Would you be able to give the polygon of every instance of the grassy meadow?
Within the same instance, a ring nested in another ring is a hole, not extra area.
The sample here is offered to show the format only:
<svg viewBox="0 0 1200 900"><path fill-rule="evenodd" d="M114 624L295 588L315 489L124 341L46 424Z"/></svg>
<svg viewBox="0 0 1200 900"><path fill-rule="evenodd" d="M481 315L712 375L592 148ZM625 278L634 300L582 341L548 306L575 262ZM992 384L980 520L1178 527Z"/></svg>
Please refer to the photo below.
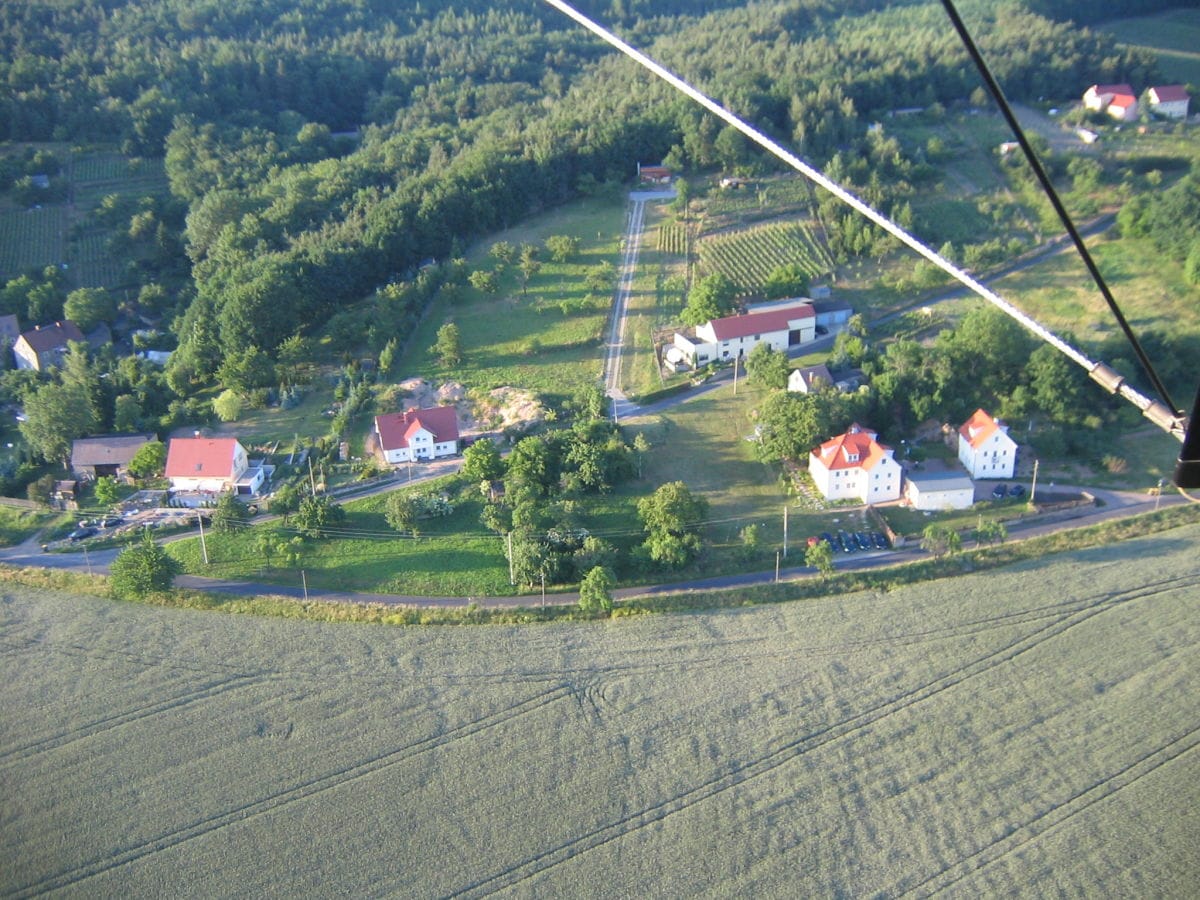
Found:
<svg viewBox="0 0 1200 900"><path fill-rule="evenodd" d="M6 800L0 812L0 894L19 897L52 892L81 896L378 895L403 896L733 896L776 897L1053 895L1191 897L1200 874L1194 839L1200 824L1200 734L1196 717L1200 526L885 593L859 593L751 609L541 626L409 629L286 621L127 605L8 585L0 618L0 760Z"/></svg>
<svg viewBox="0 0 1200 900"><path fill-rule="evenodd" d="M1186 8L1181 4L1179 8L1154 15L1111 21L1099 26L1101 30L1112 33L1120 43L1149 50L1156 54L1162 74L1171 82L1200 85L1200 9Z"/></svg>

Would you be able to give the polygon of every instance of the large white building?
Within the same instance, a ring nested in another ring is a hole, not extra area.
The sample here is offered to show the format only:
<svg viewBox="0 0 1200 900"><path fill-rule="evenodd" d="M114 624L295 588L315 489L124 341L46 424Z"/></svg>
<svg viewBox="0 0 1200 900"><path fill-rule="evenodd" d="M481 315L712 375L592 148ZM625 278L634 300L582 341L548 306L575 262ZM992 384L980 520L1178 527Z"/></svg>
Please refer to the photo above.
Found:
<svg viewBox="0 0 1200 900"><path fill-rule="evenodd" d="M958 458L972 478L1013 478L1015 470L1018 444L1007 434L1009 427L979 408L959 429Z"/></svg>
<svg viewBox="0 0 1200 900"><path fill-rule="evenodd" d="M1107 112L1109 116L1120 121L1131 121L1137 117L1138 111L1137 97L1130 85L1124 83L1107 85L1096 84L1089 87L1083 96L1083 103L1087 109Z"/></svg>
<svg viewBox="0 0 1200 900"><path fill-rule="evenodd" d="M1149 87L1148 95L1149 105L1152 112L1165 117L1175 119L1187 119L1190 96L1184 85L1167 85Z"/></svg>
<svg viewBox="0 0 1200 900"><path fill-rule="evenodd" d="M794 298L754 306L746 313L712 320L696 327L694 338L678 332L674 335L674 345L695 369L711 362L731 360L746 356L757 344L766 343L774 350L786 353L789 348L816 340L817 314L810 299Z"/></svg>
<svg viewBox="0 0 1200 900"><path fill-rule="evenodd" d="M822 444L810 453L809 472L817 488L827 500L858 499L865 503L880 503L898 499L901 495L902 471L893 454L893 449L878 443L876 433L852 423L847 432Z"/></svg>

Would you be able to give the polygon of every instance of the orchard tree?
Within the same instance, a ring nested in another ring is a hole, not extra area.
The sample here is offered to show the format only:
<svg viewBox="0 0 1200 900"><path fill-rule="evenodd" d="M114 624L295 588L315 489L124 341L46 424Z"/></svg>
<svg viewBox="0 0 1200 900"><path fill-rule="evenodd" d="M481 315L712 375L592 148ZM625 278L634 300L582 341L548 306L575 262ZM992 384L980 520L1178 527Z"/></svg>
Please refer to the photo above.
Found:
<svg viewBox="0 0 1200 900"><path fill-rule="evenodd" d="M276 490L271 496L269 502L269 510L272 514L281 516L283 524L287 524L289 515L293 514L298 510L301 499L300 491L295 485L285 484Z"/></svg>
<svg viewBox="0 0 1200 900"><path fill-rule="evenodd" d="M538 249L535 245L526 243L521 246L519 261L519 269L522 281L522 294L526 295L529 281L541 270L541 262L537 257Z"/></svg>
<svg viewBox="0 0 1200 900"><path fill-rule="evenodd" d="M90 400L85 390L79 386L50 383L42 386L26 398L25 407L26 420L19 424L20 431L31 448L49 462L63 462L64 466L68 464L73 440L94 431L98 423Z"/></svg>
<svg viewBox="0 0 1200 900"><path fill-rule="evenodd" d="M922 534L921 548L935 557L939 558L948 554L953 555L961 550L961 536L958 531L940 524L932 523L925 528Z"/></svg>
<svg viewBox="0 0 1200 900"><path fill-rule="evenodd" d="M497 277L493 272L485 270L475 270L468 276L468 280L471 286L482 293L487 294L496 294L499 288L499 283Z"/></svg>
<svg viewBox="0 0 1200 900"><path fill-rule="evenodd" d="M615 583L615 579L612 573L604 566L594 566L584 577L580 585L578 602L581 609L587 612L608 611L613 608L612 589Z"/></svg>
<svg viewBox="0 0 1200 900"><path fill-rule="evenodd" d="M808 292L810 283L806 270L798 263L793 262L778 266L771 271L767 278L763 288L765 297L770 300L805 296Z"/></svg>
<svg viewBox="0 0 1200 900"><path fill-rule="evenodd" d="M122 599L137 599L151 593L166 591L172 586L174 579L182 570L182 566L154 541L150 531L144 530L140 541L131 544L119 553L110 566L110 588L115 596Z"/></svg>
<svg viewBox="0 0 1200 900"><path fill-rule="evenodd" d="M128 467L130 474L137 478L152 477L164 471L166 456L166 448L163 442L155 440L142 445L135 453L131 459Z"/></svg>
<svg viewBox="0 0 1200 900"><path fill-rule="evenodd" d="M726 276L717 273L706 277L697 282L688 293L687 304L681 315L681 319L686 325L699 326L711 320L726 316L734 310L735 286Z"/></svg>
<svg viewBox="0 0 1200 900"><path fill-rule="evenodd" d="M228 492L221 495L212 513L212 526L214 531L226 534L236 532L245 524L249 517L247 509L233 494Z"/></svg>
<svg viewBox="0 0 1200 900"><path fill-rule="evenodd" d="M698 554L702 544L699 531L709 506L704 498L693 495L684 482L676 481L661 485L651 496L640 499L637 506L647 537L644 544L652 560L666 566L679 567Z"/></svg>
<svg viewBox="0 0 1200 900"><path fill-rule="evenodd" d="M93 490L96 501L100 504L106 507L110 507L117 502L120 496L120 492L115 478L107 475L96 480Z"/></svg>
<svg viewBox="0 0 1200 900"><path fill-rule="evenodd" d="M346 514L342 506L334 502L326 495L304 497L300 502L294 520L297 528L304 536L318 539L326 536L330 529L335 528L344 522Z"/></svg>
<svg viewBox="0 0 1200 900"><path fill-rule="evenodd" d="M746 373L751 383L767 389L777 390L786 388L790 371L790 362L786 353L774 349L768 344L763 342L756 345L747 356L745 362Z"/></svg>
<svg viewBox="0 0 1200 900"><path fill-rule="evenodd" d="M472 482L492 482L501 478L504 472L504 463L499 450L491 438L480 438L463 451L462 475Z"/></svg>
<svg viewBox="0 0 1200 900"><path fill-rule="evenodd" d="M574 236L564 235L550 235L545 240L545 246L552 260L557 263L563 263L569 260L578 252L580 245L580 239Z"/></svg>
<svg viewBox="0 0 1200 900"><path fill-rule="evenodd" d="M824 578L828 578L834 571L834 556L832 547L828 541L820 540L807 547L805 554L805 564L816 569Z"/></svg>
<svg viewBox="0 0 1200 900"><path fill-rule="evenodd" d="M401 533L409 532L414 538L418 536L418 520L422 511L422 505L416 496L410 493L399 491L395 491L389 495L385 505L385 519L392 528Z"/></svg>
<svg viewBox="0 0 1200 900"><path fill-rule="evenodd" d="M439 361L443 366L450 367L458 364L461 359L461 341L459 329L452 321L443 325L437 332L437 340L432 350L437 356Z"/></svg>

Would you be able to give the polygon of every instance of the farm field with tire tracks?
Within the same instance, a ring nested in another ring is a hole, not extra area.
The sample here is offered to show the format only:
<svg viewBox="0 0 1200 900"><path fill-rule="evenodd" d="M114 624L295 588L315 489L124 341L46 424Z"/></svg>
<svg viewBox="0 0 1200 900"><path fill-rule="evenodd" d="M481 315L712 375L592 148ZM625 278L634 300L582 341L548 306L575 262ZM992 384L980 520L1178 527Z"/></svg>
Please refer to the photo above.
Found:
<svg viewBox="0 0 1200 900"><path fill-rule="evenodd" d="M519 627L396 628L222 616L8 588L0 608L0 776L3 786L0 894L199 895L320 893L473 897L499 892L548 896L828 896L1027 895L1188 896L1200 875L1193 844L1200 825L1200 717L1196 710L1200 525L912 588L721 612Z"/></svg>

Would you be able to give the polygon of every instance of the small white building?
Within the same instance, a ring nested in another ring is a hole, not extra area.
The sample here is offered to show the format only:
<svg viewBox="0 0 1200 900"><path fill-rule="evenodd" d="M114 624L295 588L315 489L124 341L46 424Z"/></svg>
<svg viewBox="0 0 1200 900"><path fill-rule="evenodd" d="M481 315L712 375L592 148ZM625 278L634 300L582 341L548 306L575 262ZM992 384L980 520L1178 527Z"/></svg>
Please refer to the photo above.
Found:
<svg viewBox="0 0 1200 900"><path fill-rule="evenodd" d="M1120 121L1131 121L1137 117L1138 105L1136 94L1130 85L1122 83L1106 85L1096 84L1089 87L1082 97L1085 108L1095 111L1106 111L1109 116Z"/></svg>
<svg viewBox="0 0 1200 900"><path fill-rule="evenodd" d="M906 476L904 495L914 509L933 511L969 509L974 504L974 482L962 472L909 473Z"/></svg>
<svg viewBox="0 0 1200 900"><path fill-rule="evenodd" d="M1151 112L1167 118L1183 120L1187 118L1190 96L1184 85L1168 85L1149 87L1148 98Z"/></svg>
<svg viewBox="0 0 1200 900"><path fill-rule="evenodd" d="M835 382L828 368L823 363L819 365L792 370L788 377L787 388L788 392L810 393L834 387Z"/></svg>
<svg viewBox="0 0 1200 900"><path fill-rule="evenodd" d="M1015 471L1017 451L1017 443L1007 434L1009 427L979 408L959 429L958 456L971 478L1012 478Z"/></svg>
<svg viewBox="0 0 1200 900"><path fill-rule="evenodd" d="M847 432L822 444L810 453L809 472L817 488L826 500L857 499L869 504L886 502L898 499L901 495L902 471L892 449L877 442L877 434L853 423Z"/></svg>
<svg viewBox="0 0 1200 900"><path fill-rule="evenodd" d="M747 355L759 343L766 343L774 350L786 353L790 347L812 342L816 337L816 312L811 301L804 298L794 298L754 306L746 313L712 320L696 327L694 338L679 332L675 333L673 345L685 355L693 367L697 368L715 361L731 360Z"/></svg>
<svg viewBox="0 0 1200 900"><path fill-rule="evenodd" d="M403 412L376 416L375 429L386 463L395 464L454 455L458 450L459 431L456 410L452 405L422 409L411 408Z"/></svg>

